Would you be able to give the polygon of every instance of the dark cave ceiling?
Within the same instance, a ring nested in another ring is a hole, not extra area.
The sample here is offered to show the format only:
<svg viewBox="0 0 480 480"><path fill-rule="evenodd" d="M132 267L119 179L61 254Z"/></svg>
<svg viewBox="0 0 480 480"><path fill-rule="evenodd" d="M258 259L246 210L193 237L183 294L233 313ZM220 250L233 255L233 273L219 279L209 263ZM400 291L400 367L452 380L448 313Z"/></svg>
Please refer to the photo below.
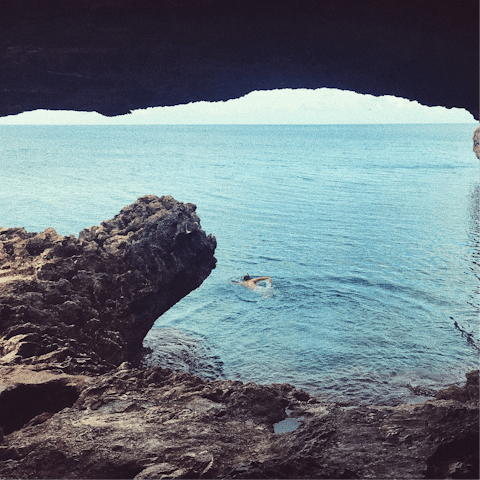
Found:
<svg viewBox="0 0 480 480"><path fill-rule="evenodd" d="M366 0L280 0L269 2L245 0L2 0L0 23L0 117L38 108L92 111L111 116L126 113L134 109L179 104L202 100L215 101L240 97L251 91L280 88L314 88L329 87L379 95L395 95L430 105L465 108L478 119L479 88L478 79L479 50L478 31L479 6L477 0Z"/></svg>

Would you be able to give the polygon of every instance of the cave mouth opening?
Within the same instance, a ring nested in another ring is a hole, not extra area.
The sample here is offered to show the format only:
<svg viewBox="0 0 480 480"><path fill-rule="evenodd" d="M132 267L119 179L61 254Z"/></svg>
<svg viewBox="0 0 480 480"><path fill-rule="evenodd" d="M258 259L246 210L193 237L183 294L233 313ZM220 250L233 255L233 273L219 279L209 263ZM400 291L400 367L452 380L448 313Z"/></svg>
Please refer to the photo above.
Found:
<svg viewBox="0 0 480 480"><path fill-rule="evenodd" d="M7 435L17 430L21 429L24 425L37 416L46 412L54 414L67 407L71 407L79 397L80 393L74 385L67 384L62 380L55 380L50 382L39 384L21 384L13 388L3 391L0 395L0 424L5 435Z"/></svg>

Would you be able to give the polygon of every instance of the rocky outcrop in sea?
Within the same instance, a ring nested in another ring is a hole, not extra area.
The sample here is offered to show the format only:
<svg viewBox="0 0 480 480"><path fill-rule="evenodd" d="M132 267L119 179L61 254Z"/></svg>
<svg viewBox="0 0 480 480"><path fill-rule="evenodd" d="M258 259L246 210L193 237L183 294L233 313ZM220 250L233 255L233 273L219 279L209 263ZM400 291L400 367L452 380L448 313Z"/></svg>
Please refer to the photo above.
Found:
<svg viewBox="0 0 480 480"><path fill-rule="evenodd" d="M473 150L478 158L480 159L480 150L479 152L480 144L479 146L480 140L479 141L480 131L480 127L477 127L474 132L473 139Z"/></svg>
<svg viewBox="0 0 480 480"><path fill-rule="evenodd" d="M423 403L393 406L371 405L345 407L311 395L288 384L259 385L215 378L222 369L218 360L200 340L172 330L150 336L151 344L141 345L156 318L202 282L215 266L215 238L203 232L193 204L183 204L169 197L144 196L101 225L83 230L78 238L59 236L52 228L38 234L19 229L0 229L0 470L0 478L421 478L478 478L478 371L468 373L465 387L453 386ZM193 361L199 350L204 363ZM191 373L174 370L180 365Z"/></svg>
<svg viewBox="0 0 480 480"><path fill-rule="evenodd" d="M141 197L133 204L124 208L112 219L81 231L78 239L74 236L63 237L50 228L40 233L28 233L22 228L0 229L0 365L32 364L37 368L54 368L69 373L104 373L126 361L139 363L143 339L158 317L205 280L215 266L215 238L202 232L194 204L183 204L168 196L160 198L151 195Z"/></svg>

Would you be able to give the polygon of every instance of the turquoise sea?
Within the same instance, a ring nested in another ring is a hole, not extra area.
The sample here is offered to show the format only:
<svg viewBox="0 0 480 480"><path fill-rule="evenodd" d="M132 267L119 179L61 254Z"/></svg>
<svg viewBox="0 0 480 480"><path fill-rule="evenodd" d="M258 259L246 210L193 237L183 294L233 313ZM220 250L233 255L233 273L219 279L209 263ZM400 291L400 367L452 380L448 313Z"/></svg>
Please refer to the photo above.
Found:
<svg viewBox="0 0 480 480"><path fill-rule="evenodd" d="M472 125L165 126L0 126L0 227L19 227L38 232L52 226L62 235L74 234L113 216L143 194L172 195L178 200L195 203L204 230L217 236L217 267L203 285L177 304L158 320L147 342L162 351L162 334L169 339L168 352L186 356L185 367L200 374L264 383L290 383L327 398L351 402L391 403L424 400L413 395L407 385L437 388L463 381L465 372L478 367L478 353L454 322L478 344L479 270L479 163L472 151ZM272 287L262 286L252 291L232 282L246 274L273 277Z"/></svg>

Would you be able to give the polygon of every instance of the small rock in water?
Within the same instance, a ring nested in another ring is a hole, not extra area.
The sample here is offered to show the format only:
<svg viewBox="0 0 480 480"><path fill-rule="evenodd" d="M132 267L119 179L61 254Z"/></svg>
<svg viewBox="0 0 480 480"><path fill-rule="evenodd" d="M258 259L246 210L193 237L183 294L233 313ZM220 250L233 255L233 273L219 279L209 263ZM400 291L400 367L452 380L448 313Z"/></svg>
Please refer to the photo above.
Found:
<svg viewBox="0 0 480 480"><path fill-rule="evenodd" d="M146 367L158 366L197 375L205 379L212 379L219 378L222 374L222 368L223 364L219 358L213 354L208 346L203 339L189 335L175 328L155 328L150 331L145 338L143 343L144 349L144 354L142 358L142 365Z"/></svg>

